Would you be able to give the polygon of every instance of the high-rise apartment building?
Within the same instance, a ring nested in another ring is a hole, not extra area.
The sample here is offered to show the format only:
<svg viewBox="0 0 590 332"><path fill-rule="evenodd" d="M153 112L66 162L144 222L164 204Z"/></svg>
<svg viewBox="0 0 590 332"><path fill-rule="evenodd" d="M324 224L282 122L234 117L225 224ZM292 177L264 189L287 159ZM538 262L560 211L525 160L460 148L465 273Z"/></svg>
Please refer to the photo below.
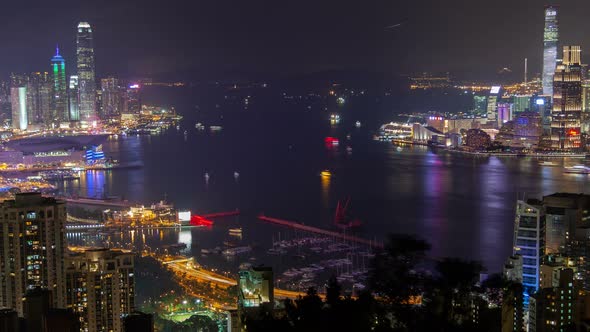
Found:
<svg viewBox="0 0 590 332"><path fill-rule="evenodd" d="M56 54L51 58L52 76L53 80L52 99L53 121L57 124L61 122L69 121L68 103L66 74L65 71L65 61L59 53L59 48L56 48Z"/></svg>
<svg viewBox="0 0 590 332"><path fill-rule="evenodd" d="M553 149L566 150L577 150L582 147L581 140L582 95L582 84L580 56L580 46L564 46L563 53L563 62L557 66L554 77L553 104L551 115L551 145Z"/></svg>
<svg viewBox="0 0 590 332"><path fill-rule="evenodd" d="M546 6L544 11L545 17L545 21L543 39L544 39L543 58L542 81L543 94L551 96L553 95L553 77L556 69L557 51L557 45L559 37L558 20L558 12L556 6Z"/></svg>
<svg viewBox="0 0 590 332"><path fill-rule="evenodd" d="M497 86L493 86L490 91L489 95L487 99L487 108L486 106L487 120L489 122L496 122L497 120L497 106L498 100L500 96L500 91L501 87Z"/></svg>
<svg viewBox="0 0 590 332"><path fill-rule="evenodd" d="M534 295L531 301L530 319L529 332L549 332L574 331L574 318L576 310L577 294L574 284L574 274L572 269L566 268L562 268L556 271L555 278L553 287L540 289L538 293Z"/></svg>
<svg viewBox="0 0 590 332"><path fill-rule="evenodd" d="M97 120L96 105L96 93L95 70L93 42L93 33L90 24L86 22L79 22L77 29L77 69L79 89L79 107L80 121L92 122Z"/></svg>
<svg viewBox="0 0 590 332"><path fill-rule="evenodd" d="M12 128L23 131L28 128L27 99L27 89L24 85L19 87L11 87L11 96L12 118Z"/></svg>
<svg viewBox="0 0 590 332"><path fill-rule="evenodd" d="M121 316L134 312L134 258L132 252L110 249L95 249L71 254L67 259L66 270L67 306L80 315L84 331L92 332L113 331L122 331Z"/></svg>
<svg viewBox="0 0 590 332"><path fill-rule="evenodd" d="M64 257L66 248L65 235L65 224L66 218L65 203L54 198L44 197L39 193L16 194L14 200L7 200L0 204L0 306L16 310L21 318L24 314L24 298L28 289L43 288L51 291L51 305L55 308L65 308L65 280Z"/></svg>

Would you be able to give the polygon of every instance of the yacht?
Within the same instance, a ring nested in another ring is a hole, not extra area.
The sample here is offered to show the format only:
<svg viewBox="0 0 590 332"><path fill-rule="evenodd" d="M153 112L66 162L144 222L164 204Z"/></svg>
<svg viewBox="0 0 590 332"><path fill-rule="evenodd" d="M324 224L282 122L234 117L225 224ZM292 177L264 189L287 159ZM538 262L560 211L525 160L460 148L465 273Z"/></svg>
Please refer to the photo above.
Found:
<svg viewBox="0 0 590 332"><path fill-rule="evenodd" d="M565 173L582 174L590 174L590 168L584 165L576 165L569 167L565 167Z"/></svg>
<svg viewBox="0 0 590 332"><path fill-rule="evenodd" d="M361 126L361 122L360 121L356 121L355 126L357 127L355 128L360 128Z"/></svg>

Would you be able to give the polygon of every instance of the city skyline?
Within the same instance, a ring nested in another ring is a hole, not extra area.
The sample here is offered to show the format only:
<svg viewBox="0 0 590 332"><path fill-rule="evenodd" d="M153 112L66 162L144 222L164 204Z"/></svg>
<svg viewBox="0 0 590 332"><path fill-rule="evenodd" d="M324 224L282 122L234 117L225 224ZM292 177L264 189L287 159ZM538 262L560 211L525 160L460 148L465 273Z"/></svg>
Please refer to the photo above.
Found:
<svg viewBox="0 0 590 332"><path fill-rule="evenodd" d="M273 4L248 4L232 3L233 10L223 10L220 4L194 4L178 1L166 8L153 1L141 2L142 15L131 15L136 4L133 0L122 4L108 1L99 6L67 1L58 8L27 8L47 29L41 31L7 17L5 22L13 28L14 33L0 32L0 40L10 41L0 73L35 71L41 62L38 54L49 53L55 43L61 44L66 62L75 61L75 37L71 32L79 20L88 22L95 27L95 37L99 51L97 55L97 72L101 77L118 73L122 75L161 75L190 76L199 73L222 75L226 73L289 75L329 70L358 70L394 74L408 71L448 71L462 75L469 73L477 77L494 74L504 67L511 68L514 78L522 77L524 57L528 58L530 76L542 72L542 54L538 51L543 42L543 7L533 0L511 3L507 1L479 4L461 1L446 5L424 0L413 4L373 4L365 5L322 3L309 12L304 4L282 8ZM590 8L590 4L579 1L566 3L559 7L561 41L584 48L587 43L584 32L590 30L590 25L578 13ZM271 26L273 32L264 31ZM26 10L15 5L15 9ZM29 41L23 45L21 39Z"/></svg>

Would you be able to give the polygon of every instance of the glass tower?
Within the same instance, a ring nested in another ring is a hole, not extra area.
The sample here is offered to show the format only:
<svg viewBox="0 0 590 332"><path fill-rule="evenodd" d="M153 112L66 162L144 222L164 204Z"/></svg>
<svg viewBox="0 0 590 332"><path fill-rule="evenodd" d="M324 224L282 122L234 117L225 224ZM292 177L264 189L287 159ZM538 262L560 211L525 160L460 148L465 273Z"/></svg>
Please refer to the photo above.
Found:
<svg viewBox="0 0 590 332"><path fill-rule="evenodd" d="M556 67L557 49L558 38L559 36L558 28L557 7L549 5L545 7L544 43L543 58L543 65L542 82L543 94L551 96L553 95L553 78Z"/></svg>
<svg viewBox="0 0 590 332"><path fill-rule="evenodd" d="M69 103L70 121L80 121L79 108L79 92L78 88L79 86L78 79L78 75L71 75L69 81Z"/></svg>
<svg viewBox="0 0 590 332"><path fill-rule="evenodd" d="M68 99L67 101L66 86L65 61L59 53L59 48L56 48L56 54L51 60L53 83L52 105L53 113L53 121L58 122L64 122L69 121L69 115L67 109Z"/></svg>
<svg viewBox="0 0 590 332"><path fill-rule="evenodd" d="M518 255L522 256L522 283L524 287L524 300L525 308L528 307L528 301L530 296L536 292L539 288L540 263L545 253L545 215L541 202L534 200L530 200L526 202L519 200L517 202L515 223L514 227L513 256Z"/></svg>
<svg viewBox="0 0 590 332"><path fill-rule="evenodd" d="M557 68L554 76L553 105L551 115L551 134L552 148L563 150L576 150L581 148L581 134L582 104L582 75L579 46L564 46L563 61Z"/></svg>
<svg viewBox="0 0 590 332"><path fill-rule="evenodd" d="M96 87L95 76L94 53L93 46L92 29L89 23L85 22L80 22L78 26L77 35L77 62L79 98L79 115L81 121L91 122L97 120L96 111Z"/></svg>

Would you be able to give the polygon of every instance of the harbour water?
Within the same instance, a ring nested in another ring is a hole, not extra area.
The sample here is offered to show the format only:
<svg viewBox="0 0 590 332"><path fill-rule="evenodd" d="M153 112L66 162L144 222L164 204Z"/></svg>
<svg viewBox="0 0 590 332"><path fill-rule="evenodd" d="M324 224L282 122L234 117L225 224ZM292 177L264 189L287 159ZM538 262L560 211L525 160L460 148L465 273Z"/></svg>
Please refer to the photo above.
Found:
<svg viewBox="0 0 590 332"><path fill-rule="evenodd" d="M221 219L210 229L187 229L180 231L149 231L134 235L136 241L145 241L152 246L181 242L189 244L189 254L214 265L219 258L212 255L201 257L201 249L219 247L228 237L228 228L243 227L243 236L237 245L251 245L254 251L266 252L281 233L282 238L296 237L293 231L266 224L256 218L259 214L296 221L321 228L334 229L333 220L337 202L351 198L350 214L364 222L358 235L370 239L384 240L387 233L414 233L432 244L432 257L450 256L482 261L489 272L499 272L504 261L511 251L515 201L518 197L536 198L556 192L584 192L589 184L588 175L563 174L563 166L578 164L580 160L558 160L559 167L542 167L537 159L482 157L433 151L425 147L397 147L389 143L373 141L371 136L378 127L363 119L360 129L355 126L356 118L344 116L339 126L330 126L328 112L299 110L258 112L248 110L214 114L206 125L223 125L223 130L215 132L196 130L195 123L202 120L202 114L191 108L176 108L185 117L179 128L172 128L159 135L110 138L103 146L107 155L123 162L142 162L143 168L85 172L80 179L61 183L60 191L91 197L119 196L129 200L148 204L165 198L181 209L189 209L198 214L239 209L242 214L236 218ZM242 260L258 263L280 264L279 259L247 254L243 258L232 261L235 266ZM329 148L324 145L325 136L336 136L340 141L339 146ZM327 178L319 175L325 168L333 174Z"/></svg>

